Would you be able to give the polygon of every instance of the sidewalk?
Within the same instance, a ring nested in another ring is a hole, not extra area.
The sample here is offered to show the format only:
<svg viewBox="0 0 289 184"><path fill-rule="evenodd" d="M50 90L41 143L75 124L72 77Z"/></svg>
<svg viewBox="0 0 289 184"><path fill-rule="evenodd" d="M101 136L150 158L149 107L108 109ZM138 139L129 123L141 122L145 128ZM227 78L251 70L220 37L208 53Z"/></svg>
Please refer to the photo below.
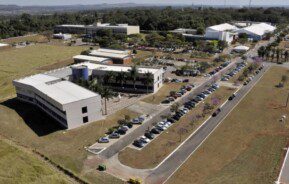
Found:
<svg viewBox="0 0 289 184"><path fill-rule="evenodd" d="M277 184L289 184L289 148L287 148L287 152L285 157L284 160L281 170L279 175L278 180L276 183Z"/></svg>

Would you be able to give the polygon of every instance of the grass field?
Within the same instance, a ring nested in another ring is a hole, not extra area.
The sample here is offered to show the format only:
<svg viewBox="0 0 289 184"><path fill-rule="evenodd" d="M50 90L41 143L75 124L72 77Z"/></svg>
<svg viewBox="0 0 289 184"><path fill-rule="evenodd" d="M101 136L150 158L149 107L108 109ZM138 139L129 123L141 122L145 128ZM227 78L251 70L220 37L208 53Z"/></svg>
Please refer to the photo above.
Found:
<svg viewBox="0 0 289 184"><path fill-rule="evenodd" d="M56 63L63 65L67 64L67 60L71 59L74 55L78 54L83 50L88 49L85 47L74 47L56 46L41 44L30 46L24 48L14 49L4 51L0 52L0 100L11 96L15 94L14 88L12 85L12 80L28 75L41 72L45 70L50 69L52 64L57 65ZM46 68L43 67L46 66Z"/></svg>
<svg viewBox="0 0 289 184"><path fill-rule="evenodd" d="M131 167L138 168L152 168L156 166L166 157L179 145L195 130L211 115L213 111L227 99L235 90L227 87L222 87L204 101L208 103L212 104L214 108L202 116L201 115L203 112L204 104L200 104L195 108L190 111L187 115L180 119L180 121L174 124L140 151L135 149L129 148L124 149L119 155L119 159L122 163ZM180 129L184 130L180 137ZM213 105L216 100L217 99L218 103ZM200 115L200 117L196 119L196 115Z"/></svg>
<svg viewBox="0 0 289 184"><path fill-rule="evenodd" d="M43 161L36 159L31 153L25 152L1 140L0 141L0 183L10 184L21 183L39 183L46 184L73 183L67 179L64 175L58 173L51 167L47 165Z"/></svg>
<svg viewBox="0 0 289 184"><path fill-rule="evenodd" d="M141 100L141 101L153 104L160 104L163 100L167 99L166 98L170 93L170 91L179 91L182 86L186 84L184 83L165 83L160 89L157 93L150 95L147 97Z"/></svg>
<svg viewBox="0 0 289 184"><path fill-rule="evenodd" d="M281 123L279 120L284 113L288 118L289 108L284 106L287 98L289 88L289 84L287 81L284 88L276 88L275 85L279 83L283 74L289 76L288 69L277 67L272 67L265 75L262 79L242 101L238 105L229 115L224 121L210 136L190 158L180 168L172 177L168 182L169 184L180 183L205 183L224 184L228 183L260 184L271 184L277 179L281 166L284 154L283 148L288 144L289 132L289 128L288 124Z"/></svg>
<svg viewBox="0 0 289 184"><path fill-rule="evenodd" d="M14 89L12 85L12 80L25 76L64 66L71 63L71 57L77 54L88 47L74 47L39 44L35 45L17 49L14 48L9 50L0 52L0 102L3 101L0 105L0 135L1 135L19 144L36 150L48 157L57 164L59 164L93 183L122 183L121 181L107 174L98 172L83 171L83 163L88 155L84 147L96 142L98 138L104 134L108 128L117 125L117 120L127 114L133 116L136 114L129 111L123 110L109 117L104 121L99 121L71 131L65 131L60 128L57 123L33 106L21 103L13 99L7 100L15 95ZM17 169L12 167L10 169ZM27 173L31 171L27 170Z"/></svg>
<svg viewBox="0 0 289 184"><path fill-rule="evenodd" d="M30 36L16 37L10 38L1 40L1 42L9 43L10 44L22 42L28 41L29 42L40 42L38 43L46 42L48 41L46 37L42 35L28 35Z"/></svg>
<svg viewBox="0 0 289 184"><path fill-rule="evenodd" d="M89 154L84 147L91 145L97 141L99 137L104 135L109 128L117 125L117 120L124 117L125 115L129 115L133 118L139 114L124 109L110 116L105 120L92 123L82 127L68 131L61 129L55 121L54 121L45 114L33 106L19 102L13 99L5 102L0 105L0 134L16 142L21 145L27 146L36 150L50 158L53 161L61 165L75 173L81 177L85 177L87 179L92 183L117 183L121 183L121 181L104 173L98 172L95 174L89 174L83 167L83 163Z"/></svg>

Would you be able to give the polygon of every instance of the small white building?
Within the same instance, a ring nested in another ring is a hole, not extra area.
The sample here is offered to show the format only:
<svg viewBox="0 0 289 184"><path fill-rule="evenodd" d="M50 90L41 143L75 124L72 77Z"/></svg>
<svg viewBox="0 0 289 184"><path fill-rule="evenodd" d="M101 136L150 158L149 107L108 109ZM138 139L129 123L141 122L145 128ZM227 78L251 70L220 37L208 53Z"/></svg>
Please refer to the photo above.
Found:
<svg viewBox="0 0 289 184"><path fill-rule="evenodd" d="M119 50L109 49L99 48L101 49L93 50L91 51L89 55L92 56L98 57L109 58L113 61L113 64L131 64L132 60L132 56L128 50Z"/></svg>
<svg viewBox="0 0 289 184"><path fill-rule="evenodd" d="M218 25L217 25L206 28L205 35L205 39L212 40L222 40L228 42L226 43L231 43L234 39L236 35L235 31L238 29L236 26L226 23Z"/></svg>
<svg viewBox="0 0 289 184"><path fill-rule="evenodd" d="M9 46L9 44L4 43L0 43L0 48L10 47Z"/></svg>
<svg viewBox="0 0 289 184"><path fill-rule="evenodd" d="M273 33L276 29L276 27L271 25L267 23L260 23L256 24L253 24L250 26L240 29L236 31L238 34L242 34L243 33L248 35L248 37L254 40L259 41L257 40L262 40L267 33Z"/></svg>
<svg viewBox="0 0 289 184"><path fill-rule="evenodd" d="M247 52L250 48L246 46L242 45L238 46L237 45L234 49L233 47L233 51L240 53L242 53Z"/></svg>
<svg viewBox="0 0 289 184"><path fill-rule="evenodd" d="M60 78L45 74L39 74L17 80L14 80L13 83L16 89L17 97L19 100L30 103L37 106L39 108L58 122L64 127L68 129L71 129L79 127L87 123L93 122L102 119L102 114L101 97L100 95L81 87L69 81L61 79Z"/></svg>
<svg viewBox="0 0 289 184"><path fill-rule="evenodd" d="M56 39L68 40L72 38L72 35L70 34L65 34L59 33L57 34L53 34L53 38Z"/></svg>

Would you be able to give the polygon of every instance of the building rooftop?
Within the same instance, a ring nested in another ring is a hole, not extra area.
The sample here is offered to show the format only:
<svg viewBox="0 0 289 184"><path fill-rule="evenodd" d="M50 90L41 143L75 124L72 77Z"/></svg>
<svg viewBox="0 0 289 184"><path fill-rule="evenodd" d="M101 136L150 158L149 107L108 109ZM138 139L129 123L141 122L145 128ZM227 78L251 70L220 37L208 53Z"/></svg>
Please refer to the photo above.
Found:
<svg viewBox="0 0 289 184"><path fill-rule="evenodd" d="M79 66L83 65L87 66L89 70L96 70L111 71L122 72L120 71L126 72L130 71L132 67L120 65L106 65L93 63L85 62L83 63L81 63L73 65L74 66ZM153 74L160 70L161 69L155 68L150 68L142 67L138 67L138 72L141 73L148 73L148 72Z"/></svg>
<svg viewBox="0 0 289 184"><path fill-rule="evenodd" d="M83 28L86 26L84 25L72 25L68 24L64 24L62 25L58 25L56 26L63 27L76 27Z"/></svg>
<svg viewBox="0 0 289 184"><path fill-rule="evenodd" d="M267 32L271 32L275 30L276 28L276 27L266 23L262 23L258 24L254 24L252 25L239 30L239 32L248 32L261 36L267 33Z"/></svg>
<svg viewBox="0 0 289 184"><path fill-rule="evenodd" d="M32 76L17 80L15 80L16 82L25 84L33 87L48 97L62 105L63 105L81 100L91 98L99 95L95 93L75 84L71 82L64 80L62 80L56 77L51 76L44 74L38 74Z"/></svg>
<svg viewBox="0 0 289 184"><path fill-rule="evenodd" d="M226 23L222 24L216 25L206 28L209 29L216 31L224 31L233 30L237 30L238 28L236 26Z"/></svg>
<svg viewBox="0 0 289 184"><path fill-rule="evenodd" d="M97 50L92 50L90 54L88 55L102 57L110 58L114 58L123 59L129 56L129 54L111 53L113 52L105 52Z"/></svg>
<svg viewBox="0 0 289 184"><path fill-rule="evenodd" d="M93 56L81 55L77 55L73 57L73 59L77 59L89 61L100 62L100 63L105 61L109 60L109 58L99 57Z"/></svg>
<svg viewBox="0 0 289 184"><path fill-rule="evenodd" d="M0 42L0 47L10 46L8 45L10 44L1 43Z"/></svg>

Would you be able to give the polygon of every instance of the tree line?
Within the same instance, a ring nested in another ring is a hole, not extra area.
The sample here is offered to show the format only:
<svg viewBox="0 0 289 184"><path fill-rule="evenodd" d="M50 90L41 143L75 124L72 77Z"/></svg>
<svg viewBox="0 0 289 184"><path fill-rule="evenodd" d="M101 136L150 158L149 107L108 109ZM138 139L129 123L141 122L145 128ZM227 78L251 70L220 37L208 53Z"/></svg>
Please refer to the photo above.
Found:
<svg viewBox="0 0 289 184"><path fill-rule="evenodd" d="M143 8L125 9L116 9L92 11L84 11L65 13L57 13L46 15L32 15L25 13L21 15L7 16L0 16L0 37L5 38L24 35L30 32L41 32L49 30L53 30L54 25L65 24L86 24L84 25L92 24L98 21L107 22L114 24L119 23L127 23L131 25L139 25L142 30L157 30L164 31L171 30L182 27L183 28L193 28L202 33L205 27L235 20L240 20L270 22L277 24L284 24L289 22L289 10L284 8L270 8L266 9L262 8L249 9L245 8L239 9L233 9L229 8L225 9L221 9L207 8L203 9L183 8L177 8L167 7L165 8L153 8L147 9Z"/></svg>

